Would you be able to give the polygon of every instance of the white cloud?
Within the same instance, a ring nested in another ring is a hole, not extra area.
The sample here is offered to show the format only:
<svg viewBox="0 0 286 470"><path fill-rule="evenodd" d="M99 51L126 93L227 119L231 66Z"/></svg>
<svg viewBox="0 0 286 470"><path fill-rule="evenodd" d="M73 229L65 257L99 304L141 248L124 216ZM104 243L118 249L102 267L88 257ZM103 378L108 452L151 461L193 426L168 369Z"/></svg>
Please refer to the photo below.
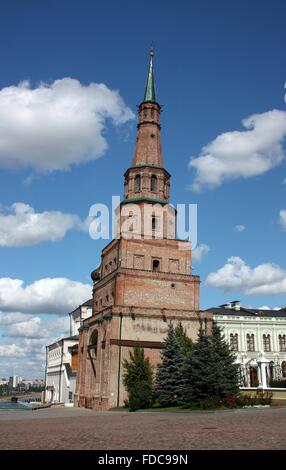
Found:
<svg viewBox="0 0 286 470"><path fill-rule="evenodd" d="M92 83L86 86L81 84L77 79L67 78L56 80L51 84L42 83L33 89L28 81L23 82L16 86L10 86L0 90L0 167L17 169L24 167L29 167L41 172L68 169L71 165L93 160L101 156L107 148L107 144L104 131L109 118L116 127L134 118L132 111L126 106L118 91L111 90L103 84Z"/></svg>
<svg viewBox="0 0 286 470"><path fill-rule="evenodd" d="M259 307L259 310L279 310L282 308L280 307L272 307L266 306L263 306Z"/></svg>
<svg viewBox="0 0 286 470"><path fill-rule="evenodd" d="M86 230L86 223L81 221L81 219L76 215L65 213L58 211L46 211L37 213L32 207L27 204L20 202L16 202L9 208L11 213L5 213L0 208L0 246L5 247L28 246L34 245L48 241L57 241L62 240L68 230L75 229L79 229Z"/></svg>
<svg viewBox="0 0 286 470"><path fill-rule="evenodd" d="M35 316L18 321L16 320L6 325L4 323L3 334L4 337L22 338L39 339L44 339L44 337L46 342L48 338L57 338L60 336L67 336L69 333L69 316L65 315L64 317L60 318L46 318ZM5 317L5 313L0 314L0 325L1 323L1 316Z"/></svg>
<svg viewBox="0 0 286 470"><path fill-rule="evenodd" d="M1 339L0 352L0 364L1 376L9 376L14 373L29 378L44 377L46 353L46 345L51 344L61 338L69 335L69 315L59 317L55 315L48 315L34 316L25 314L0 312ZM6 360L9 356L9 361Z"/></svg>
<svg viewBox="0 0 286 470"><path fill-rule="evenodd" d="M46 278L35 281L29 285L25 286L23 280L7 278L0 278L0 310L13 312L18 311L25 313L53 313L58 314L67 313L71 311L79 305L91 297L91 293L92 289L90 285L64 278Z"/></svg>
<svg viewBox="0 0 286 470"><path fill-rule="evenodd" d="M283 208L280 212L280 223L284 231L285 230L286 232L286 210L284 209Z"/></svg>
<svg viewBox="0 0 286 470"><path fill-rule="evenodd" d="M201 262L203 257L207 254L210 250L209 246L205 244L199 244L201 245L197 245L196 247L192 252L192 260L196 262Z"/></svg>
<svg viewBox="0 0 286 470"><path fill-rule="evenodd" d="M19 312L13 312L9 313L0 311L0 326L4 326L9 325L20 322L25 321L27 321L27 319L32 318L32 315L27 314Z"/></svg>
<svg viewBox="0 0 286 470"><path fill-rule="evenodd" d="M244 225L239 224L234 226L234 231L239 233L244 231L246 228Z"/></svg>
<svg viewBox="0 0 286 470"><path fill-rule="evenodd" d="M25 353L22 348L16 345L17 344L6 345L0 345L0 357L24 357L25 355Z"/></svg>
<svg viewBox="0 0 286 470"><path fill-rule="evenodd" d="M225 292L235 290L250 295L265 295L282 294L286 293L286 271L277 265L270 263L262 264L252 268L248 265L239 257L230 257L226 264L217 271L209 274L205 283L209 286L223 289Z"/></svg>
<svg viewBox="0 0 286 470"><path fill-rule="evenodd" d="M263 174L279 164L285 156L282 144L286 134L286 112L275 109L274 110L259 114L255 114L243 120L242 123L246 130L242 131L234 131L221 134L212 141L202 148L200 155L190 160L189 166L195 169L196 175L194 182L190 189L198 191L205 187L214 188L219 186L225 181L240 178L247 178Z"/></svg>

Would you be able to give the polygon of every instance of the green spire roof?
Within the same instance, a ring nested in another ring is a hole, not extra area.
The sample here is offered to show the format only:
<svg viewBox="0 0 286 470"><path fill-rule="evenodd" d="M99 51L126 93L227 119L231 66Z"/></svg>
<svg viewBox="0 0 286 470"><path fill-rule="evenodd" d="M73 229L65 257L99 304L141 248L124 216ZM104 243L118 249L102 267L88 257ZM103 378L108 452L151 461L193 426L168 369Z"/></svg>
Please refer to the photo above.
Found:
<svg viewBox="0 0 286 470"><path fill-rule="evenodd" d="M156 98L155 87L154 79L153 62L154 52L153 48L151 48L150 55L150 63L149 70L146 87L143 101L145 102L147 101L156 102Z"/></svg>

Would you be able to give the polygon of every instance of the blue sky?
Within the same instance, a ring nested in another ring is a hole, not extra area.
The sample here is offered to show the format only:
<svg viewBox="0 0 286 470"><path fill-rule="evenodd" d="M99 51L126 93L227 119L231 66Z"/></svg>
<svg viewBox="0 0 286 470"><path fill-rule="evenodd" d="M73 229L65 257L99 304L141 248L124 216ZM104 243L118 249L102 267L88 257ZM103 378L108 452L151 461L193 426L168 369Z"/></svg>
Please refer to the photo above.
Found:
<svg viewBox="0 0 286 470"><path fill-rule="evenodd" d="M100 202L111 205L111 195L122 195L124 172L131 163L136 129L136 106L143 98L148 65L148 53L151 42L155 47L155 76L158 101L163 105L162 122L163 159L166 169L172 174L171 197L173 203L198 203L198 243L208 247L201 259L194 262L194 273L201 275L201 309L238 298L246 305L275 307L286 304L286 220L284 139L286 134L284 88L286 78L284 46L286 40L285 19L286 7L284 1L148 1L75 1L23 2L11 0L1 5L0 32L0 123L0 209L0 279L0 312L0 332L0 374L21 373L41 374L43 345L66 330L63 314L86 297L90 280L89 274L99 262L100 252L106 241L93 241L82 225L92 204ZM217 175L212 164L207 171L201 169L207 153L217 165L223 161L224 169ZM44 225L43 230L27 235L24 223L33 220ZM247 141L242 120L254 115L253 133ZM64 214L64 221L56 234L50 229L57 219L54 211ZM65 278L61 291L50 282L38 280ZM215 140L226 132L231 141L229 154L225 139ZM91 83L104 84L104 88L90 87ZM197 180L200 192L191 188ZM241 231L234 230L237 224L246 227ZM33 106L26 104L33 97ZM191 158L195 166L188 166ZM70 111L75 102L76 111Z"/></svg>

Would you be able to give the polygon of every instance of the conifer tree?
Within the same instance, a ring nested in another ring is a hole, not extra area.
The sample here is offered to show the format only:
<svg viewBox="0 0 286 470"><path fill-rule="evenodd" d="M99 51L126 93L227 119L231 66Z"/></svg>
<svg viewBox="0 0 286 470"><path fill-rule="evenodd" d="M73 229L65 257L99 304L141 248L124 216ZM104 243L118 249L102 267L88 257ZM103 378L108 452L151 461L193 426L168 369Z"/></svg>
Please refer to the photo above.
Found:
<svg viewBox="0 0 286 470"><path fill-rule="evenodd" d="M201 323L199 334L198 341L196 342L192 351L186 358L184 369L185 376L184 397L184 403L188 406L195 404L199 404L203 405L207 403L216 405L229 394L235 394L239 392L238 381L238 367L235 363L235 354L231 351L227 342L223 339L220 328L213 322L213 327L212 334L208 336L204 330Z"/></svg>
<svg viewBox="0 0 286 470"><path fill-rule="evenodd" d="M225 339L221 329L216 322L213 322L212 333L211 337L212 345L214 352L214 359L217 365L217 392L220 397L224 397L231 394L237 394L239 391L239 365L235 363L236 359L236 355L230 348L229 343Z"/></svg>
<svg viewBox="0 0 286 470"><path fill-rule="evenodd" d="M156 397L161 406L175 406L180 404L182 400L182 396L184 379L183 372L184 358L180 344L175 334L174 328L171 322L169 324L167 337L164 341L164 348L161 353L162 362L158 365L157 370L155 386Z"/></svg>
<svg viewBox="0 0 286 470"><path fill-rule="evenodd" d="M125 370L123 378L123 382L128 394L128 404L130 411L134 411L140 408L145 408L151 406L153 402L153 372L149 358L146 358L144 354L144 349L139 346L135 346L132 351L129 352L130 359L129 363L126 359L123 362L123 366Z"/></svg>
<svg viewBox="0 0 286 470"><path fill-rule="evenodd" d="M174 330L177 338L179 342L184 356L186 356L193 348L193 344L194 346L192 339L188 337L186 331L183 326L181 322L179 322L175 328Z"/></svg>

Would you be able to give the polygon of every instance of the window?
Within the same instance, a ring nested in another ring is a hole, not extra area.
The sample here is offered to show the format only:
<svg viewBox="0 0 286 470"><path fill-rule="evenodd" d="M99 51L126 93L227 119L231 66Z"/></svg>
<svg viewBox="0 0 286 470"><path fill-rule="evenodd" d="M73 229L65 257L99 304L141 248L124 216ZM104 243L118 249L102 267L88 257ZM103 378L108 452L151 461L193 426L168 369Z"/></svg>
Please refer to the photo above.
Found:
<svg viewBox="0 0 286 470"><path fill-rule="evenodd" d="M247 334L247 351L251 352L255 351L254 334Z"/></svg>
<svg viewBox="0 0 286 470"><path fill-rule="evenodd" d="M158 230L160 227L160 218L153 215L152 218L152 231Z"/></svg>
<svg viewBox="0 0 286 470"><path fill-rule="evenodd" d="M285 378L286 378L286 361L283 361L281 365L282 373L282 377Z"/></svg>
<svg viewBox="0 0 286 470"><path fill-rule="evenodd" d="M134 186L135 192L140 192L141 188L141 179L140 175L136 175L135 178L135 188Z"/></svg>
<svg viewBox="0 0 286 470"><path fill-rule="evenodd" d="M154 259L152 262L152 270L156 272L158 272L160 269L160 261L158 259Z"/></svg>
<svg viewBox="0 0 286 470"><path fill-rule="evenodd" d="M237 333L235 334L230 334L230 348L234 351L238 351L238 335Z"/></svg>
<svg viewBox="0 0 286 470"><path fill-rule="evenodd" d="M153 192L157 192L157 177L154 175L152 175L151 180L151 191Z"/></svg>
<svg viewBox="0 0 286 470"><path fill-rule="evenodd" d="M279 348L280 352L286 352L286 336L285 334L283 335L279 335Z"/></svg>
<svg viewBox="0 0 286 470"><path fill-rule="evenodd" d="M270 336L269 334L267 335L264 334L263 337L263 348L265 352L269 352L271 351L271 347Z"/></svg>

